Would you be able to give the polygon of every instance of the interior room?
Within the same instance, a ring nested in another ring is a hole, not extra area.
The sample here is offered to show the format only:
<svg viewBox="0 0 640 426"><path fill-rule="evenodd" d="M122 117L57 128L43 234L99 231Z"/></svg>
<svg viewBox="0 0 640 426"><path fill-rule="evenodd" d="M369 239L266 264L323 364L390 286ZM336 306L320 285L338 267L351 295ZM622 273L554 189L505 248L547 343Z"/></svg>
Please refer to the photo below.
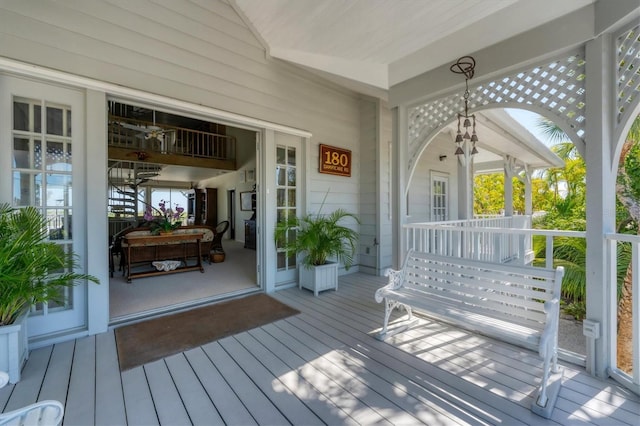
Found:
<svg viewBox="0 0 640 426"><path fill-rule="evenodd" d="M108 207L108 230L110 249L110 323L115 324L167 311L179 309L258 290L256 267L256 175L255 132L208 121L201 117L194 117L157 110L152 107L127 104L115 100L109 102L108 141L109 162L108 169L109 198ZM161 231L171 231L170 235L159 236Z"/></svg>

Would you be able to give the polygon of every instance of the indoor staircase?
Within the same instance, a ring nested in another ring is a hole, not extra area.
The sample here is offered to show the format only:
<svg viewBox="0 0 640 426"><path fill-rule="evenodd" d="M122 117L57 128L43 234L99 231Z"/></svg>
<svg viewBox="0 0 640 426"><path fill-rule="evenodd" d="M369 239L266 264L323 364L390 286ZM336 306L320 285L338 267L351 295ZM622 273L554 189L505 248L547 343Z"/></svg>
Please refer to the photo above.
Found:
<svg viewBox="0 0 640 426"><path fill-rule="evenodd" d="M139 198L138 186L159 175L162 166L157 164L138 163L125 161L111 161L108 170L109 195L108 204L109 230L109 235L113 236L125 229L131 226L136 226L138 221L138 208L139 202L144 202L144 200Z"/></svg>

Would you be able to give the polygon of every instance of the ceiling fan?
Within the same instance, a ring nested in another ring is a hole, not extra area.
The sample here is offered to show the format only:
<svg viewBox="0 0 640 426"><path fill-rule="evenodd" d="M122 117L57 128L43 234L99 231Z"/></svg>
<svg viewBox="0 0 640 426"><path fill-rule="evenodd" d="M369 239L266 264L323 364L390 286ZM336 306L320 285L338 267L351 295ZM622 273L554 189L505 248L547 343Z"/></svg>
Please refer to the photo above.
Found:
<svg viewBox="0 0 640 426"><path fill-rule="evenodd" d="M131 130L136 132L135 137L142 140L137 145L140 150L134 153L139 161L145 161L151 157L150 152L156 152L167 153L172 142L175 138L175 129L169 129L156 125L156 118L155 111L153 111L153 123L122 121L118 120L112 122L125 129Z"/></svg>

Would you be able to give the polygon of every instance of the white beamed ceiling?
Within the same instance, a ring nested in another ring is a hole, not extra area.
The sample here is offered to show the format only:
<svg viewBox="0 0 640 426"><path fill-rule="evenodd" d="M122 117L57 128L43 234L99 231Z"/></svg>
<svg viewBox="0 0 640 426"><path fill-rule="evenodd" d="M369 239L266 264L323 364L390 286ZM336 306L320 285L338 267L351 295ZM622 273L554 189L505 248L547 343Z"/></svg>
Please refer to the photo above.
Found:
<svg viewBox="0 0 640 426"><path fill-rule="evenodd" d="M341 84L352 81L354 90L365 92L364 88L387 90L390 86L447 63L453 63L455 59L514 36L588 5L596 0L339 0L229 0L262 41L271 56L315 71Z"/></svg>

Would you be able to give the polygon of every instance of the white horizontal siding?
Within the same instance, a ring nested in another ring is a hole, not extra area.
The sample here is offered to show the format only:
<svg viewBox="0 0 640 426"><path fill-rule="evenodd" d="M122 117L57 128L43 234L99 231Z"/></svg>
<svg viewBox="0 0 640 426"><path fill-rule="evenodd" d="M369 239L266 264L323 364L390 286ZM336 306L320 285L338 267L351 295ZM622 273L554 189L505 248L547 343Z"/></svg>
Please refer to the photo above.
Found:
<svg viewBox="0 0 640 426"><path fill-rule="evenodd" d="M376 164L378 148L378 139L377 135L378 121L377 104L370 100L362 100L360 104L360 144L361 148L360 163L361 168L360 179L361 184L359 201L360 205L360 239L359 254L360 270L364 272L374 272L377 264L377 247L373 244L377 236L376 223L377 219L376 192L376 185L377 169Z"/></svg>
<svg viewBox="0 0 640 426"><path fill-rule="evenodd" d="M36 0L27 2L0 2L0 56L169 97L175 99L309 131L314 135L307 148L312 166L307 178L311 212L317 210L327 189L331 187L332 201L325 205L325 211L339 206L353 212L358 212L359 176L359 101L355 94L281 61L267 59L263 48L230 5L223 1L153 0L108 0ZM354 165L351 178L318 174L317 167L319 142L352 149Z"/></svg>
<svg viewBox="0 0 640 426"><path fill-rule="evenodd" d="M353 95L291 66L266 59L264 50L228 4L217 1L207 2L207 9L192 1L181 0L152 2L148 0L122 1L37 0L28 2L3 2L0 6L0 55L31 63L178 99L265 120L313 131L317 123L326 120L331 122L332 133L344 133L342 127L350 128L357 119L357 101Z"/></svg>

